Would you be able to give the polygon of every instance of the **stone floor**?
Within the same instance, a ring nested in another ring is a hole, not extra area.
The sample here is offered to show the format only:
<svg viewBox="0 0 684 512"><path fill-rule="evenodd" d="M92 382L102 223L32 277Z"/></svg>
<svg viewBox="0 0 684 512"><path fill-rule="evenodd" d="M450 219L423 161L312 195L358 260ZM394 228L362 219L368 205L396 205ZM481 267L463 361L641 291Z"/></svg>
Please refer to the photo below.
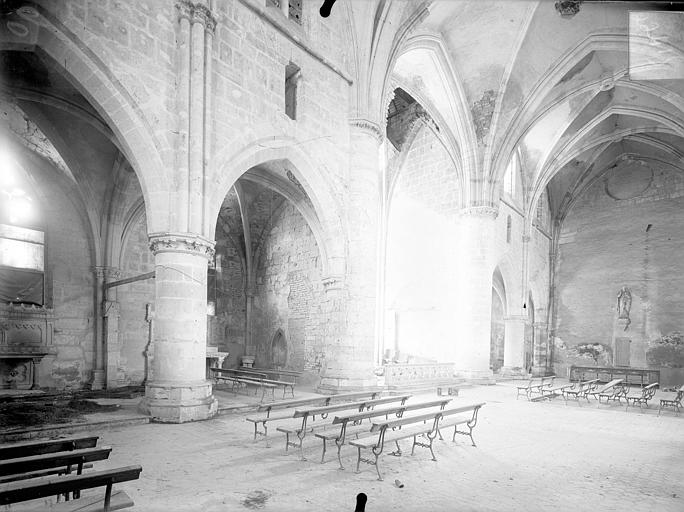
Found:
<svg viewBox="0 0 684 512"><path fill-rule="evenodd" d="M210 421L178 425L146 424L92 431L101 435L101 443L114 447L110 459L98 467L140 464L143 468L140 480L119 485L135 500L133 511L220 511L239 510L288 511L353 511L357 492L368 494L367 511L544 511L635 510L641 508L658 511L684 511L684 417L667 412L658 417L654 408L643 412L622 406L564 404L561 399L540 404L516 399L515 382L465 389L454 402L486 401L475 433L476 449L462 435L456 441L436 441L437 462L431 461L427 449L399 457L382 455L380 465L386 481L377 481L374 468L363 464L359 475L354 473L355 451L350 447L343 447L343 460L348 469L339 471L332 452L328 463L320 465L321 441L312 437L305 440L307 461L300 461L296 452L284 453L284 436L274 435L270 449L261 441L252 443L252 425L244 420L247 413L238 408ZM219 391L223 405L237 399ZM410 441L404 441L402 447L410 452ZM405 485L401 489L394 484L397 479Z"/></svg>

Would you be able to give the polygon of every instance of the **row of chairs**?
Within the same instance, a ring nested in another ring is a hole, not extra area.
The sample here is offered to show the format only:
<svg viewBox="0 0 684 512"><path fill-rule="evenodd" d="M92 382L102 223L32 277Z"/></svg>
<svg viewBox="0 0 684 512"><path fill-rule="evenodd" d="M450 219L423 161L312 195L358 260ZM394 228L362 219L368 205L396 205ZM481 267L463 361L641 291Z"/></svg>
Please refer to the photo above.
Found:
<svg viewBox="0 0 684 512"><path fill-rule="evenodd" d="M0 505L8 505L36 500L29 510L49 510L55 512L72 512L76 511L107 512L131 507L135 504L124 491L113 489L113 484L138 479L142 469L139 465L100 470L92 469L95 462L108 459L113 448L106 446L97 446L98 436L77 437L16 443L0 446ZM104 496L100 493L90 493L86 496L82 496L80 491L104 487Z"/></svg>

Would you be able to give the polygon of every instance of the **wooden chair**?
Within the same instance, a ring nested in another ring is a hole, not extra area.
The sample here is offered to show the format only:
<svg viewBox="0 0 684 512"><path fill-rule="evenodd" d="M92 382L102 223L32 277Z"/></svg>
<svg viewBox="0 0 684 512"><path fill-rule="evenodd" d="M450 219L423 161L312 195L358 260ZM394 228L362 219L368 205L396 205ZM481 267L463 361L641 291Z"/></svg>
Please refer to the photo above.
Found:
<svg viewBox="0 0 684 512"><path fill-rule="evenodd" d="M682 406L682 401L684 397L684 385L682 385L677 391L675 396L670 399L661 399L658 412L658 416L660 416L661 409L670 407L674 410L676 415L678 415Z"/></svg>

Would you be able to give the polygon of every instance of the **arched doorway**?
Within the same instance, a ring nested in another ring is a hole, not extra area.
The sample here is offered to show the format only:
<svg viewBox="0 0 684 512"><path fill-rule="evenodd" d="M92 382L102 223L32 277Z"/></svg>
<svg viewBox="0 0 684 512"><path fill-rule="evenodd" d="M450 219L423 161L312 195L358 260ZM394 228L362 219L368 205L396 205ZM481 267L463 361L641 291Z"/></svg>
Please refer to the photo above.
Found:
<svg viewBox="0 0 684 512"><path fill-rule="evenodd" d="M278 329L273 338L271 345L271 363L274 368L283 368L287 366L288 354L287 341L282 330Z"/></svg>

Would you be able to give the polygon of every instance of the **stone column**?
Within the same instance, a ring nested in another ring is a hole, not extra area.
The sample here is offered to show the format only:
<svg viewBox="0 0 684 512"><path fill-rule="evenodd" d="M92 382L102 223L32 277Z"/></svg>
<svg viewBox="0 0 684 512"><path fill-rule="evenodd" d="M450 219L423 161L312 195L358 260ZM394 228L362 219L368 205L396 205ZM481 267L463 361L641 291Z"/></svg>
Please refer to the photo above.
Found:
<svg viewBox="0 0 684 512"><path fill-rule="evenodd" d="M107 359L107 324L106 319L107 315L106 306L107 295L106 284L120 277L120 270L113 267L101 266L97 266L94 270L96 278L96 293L95 340L95 366L93 372L93 378L91 384L91 389L96 390L102 390L105 386Z"/></svg>
<svg viewBox="0 0 684 512"><path fill-rule="evenodd" d="M207 279L208 260L213 254L214 242L195 234L185 233L156 233L150 235L150 245L155 257L155 296L154 357L152 361L151 375L146 384L145 395L140 407L156 421L178 423L210 418L216 414L218 404L212 393L212 384L205 377L206 353L206 323Z"/></svg>
<svg viewBox="0 0 684 512"><path fill-rule="evenodd" d="M456 237L458 244L455 250L456 256L454 263L455 278L452 285L454 297L454 336L451 353L444 359L455 361L455 367L458 373L467 378L491 383L492 373L489 367L490 349L492 278L494 266L492 259L494 252L492 243L495 238L495 220L498 214L498 208L481 206L464 209L459 216Z"/></svg>
<svg viewBox="0 0 684 512"><path fill-rule="evenodd" d="M376 330L376 297L377 291L380 206L381 198L380 187L379 151L382 134L377 124L364 119L355 119L350 122L350 140L351 154L347 193L344 197L347 223L348 245L344 282L337 277L324 281L327 295L336 309L333 313L341 319L338 333L331 332L327 348L327 366L320 385L321 390L347 390L376 385L377 380L373 372Z"/></svg>
<svg viewBox="0 0 684 512"><path fill-rule="evenodd" d="M502 373L519 373L513 368L518 368L524 372L524 351L525 325L527 321L527 316L523 315L510 315L505 318L504 363Z"/></svg>
<svg viewBox="0 0 684 512"><path fill-rule="evenodd" d="M533 334L533 367L532 371L533 375L546 375L550 369L548 366L551 362L547 360L549 353L548 343L549 339L548 332L548 324L545 322L535 322L532 324Z"/></svg>

